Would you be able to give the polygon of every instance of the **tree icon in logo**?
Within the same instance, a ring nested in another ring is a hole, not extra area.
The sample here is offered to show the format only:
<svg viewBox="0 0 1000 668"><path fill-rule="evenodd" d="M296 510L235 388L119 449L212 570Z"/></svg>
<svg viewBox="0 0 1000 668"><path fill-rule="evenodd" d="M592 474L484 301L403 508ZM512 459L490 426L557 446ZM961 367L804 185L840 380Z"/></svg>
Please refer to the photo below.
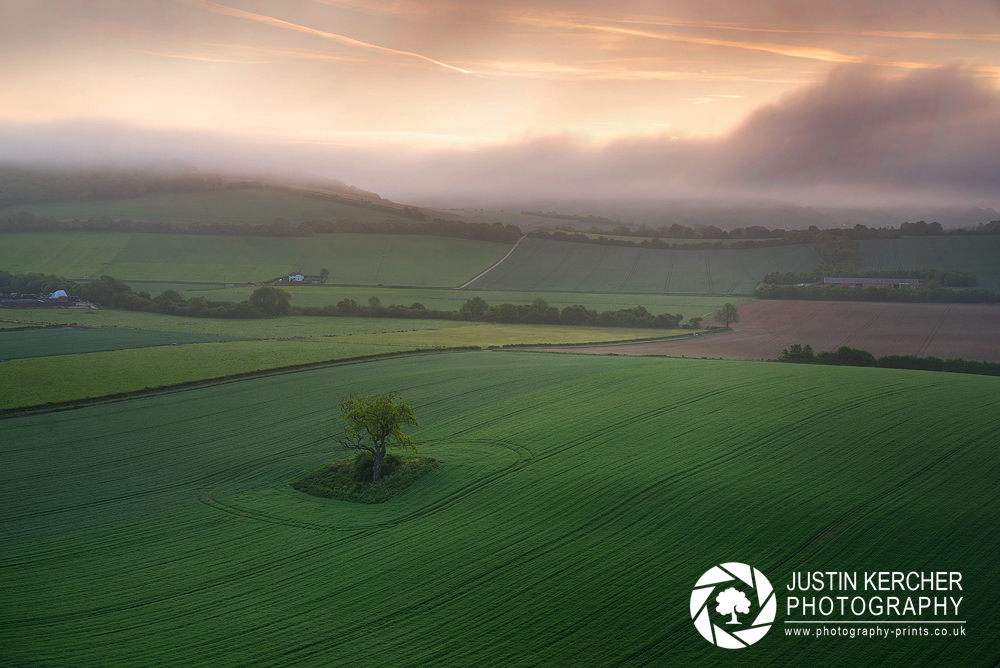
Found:
<svg viewBox="0 0 1000 668"><path fill-rule="evenodd" d="M739 624L735 613L748 614L750 611L750 602L745 595L734 587L730 587L722 592L720 592L716 598L716 602L718 603L717 612L723 615L732 614L732 619L726 624Z"/></svg>
<svg viewBox="0 0 1000 668"><path fill-rule="evenodd" d="M697 630L708 642L723 648L738 649L754 644L767 633L774 621L777 607L776 596L770 583L761 571L746 564L735 562L728 562L712 567L699 578L691 595L690 606L691 617ZM731 619L723 622L716 617L717 623L713 623L711 601L716 589L726 583L731 583L715 596L714 612L718 615L730 615ZM749 624L738 620L736 614L749 614L756 602L756 615ZM755 602L740 590L748 587L756 591ZM718 625L742 624L744 628L726 630Z"/></svg>

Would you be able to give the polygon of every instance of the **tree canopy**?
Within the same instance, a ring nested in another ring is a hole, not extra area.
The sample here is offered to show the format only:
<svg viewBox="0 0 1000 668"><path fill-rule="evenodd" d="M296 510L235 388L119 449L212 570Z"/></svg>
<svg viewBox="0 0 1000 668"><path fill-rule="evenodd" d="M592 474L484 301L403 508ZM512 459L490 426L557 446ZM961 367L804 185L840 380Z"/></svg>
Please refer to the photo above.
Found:
<svg viewBox="0 0 1000 668"><path fill-rule="evenodd" d="M340 402L341 415L339 419L345 423L343 435L337 440L347 449L358 451L363 450L371 453L374 457L372 482L377 482L381 477L382 464L388 448L393 447L410 450L417 455L417 446L410 437L402 432L402 428L407 425L417 426L413 405L405 401L394 392L377 395L367 395L355 394L342 398Z"/></svg>
<svg viewBox="0 0 1000 668"><path fill-rule="evenodd" d="M730 323L739 322L739 317L737 309L732 303L725 303L714 315L714 319L719 322L724 322L726 327L729 327Z"/></svg>

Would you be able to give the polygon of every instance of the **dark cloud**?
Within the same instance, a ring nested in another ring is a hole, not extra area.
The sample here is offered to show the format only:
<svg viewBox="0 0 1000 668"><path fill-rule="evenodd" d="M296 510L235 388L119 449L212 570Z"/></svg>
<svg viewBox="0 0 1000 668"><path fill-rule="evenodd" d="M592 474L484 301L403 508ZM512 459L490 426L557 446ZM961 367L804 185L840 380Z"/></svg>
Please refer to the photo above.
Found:
<svg viewBox="0 0 1000 668"><path fill-rule="evenodd" d="M648 206L673 200L785 201L801 205L840 205L857 206L928 202L998 207L1000 199L1000 100L992 81L956 67L915 72L904 77L892 77L876 68L853 66L835 69L823 83L804 88L758 111L724 138L700 140L659 136L623 138L597 146L566 136L550 136L505 144L423 151L402 146L374 148L272 142L220 135L148 130L99 122L0 127L0 160L108 165L171 162L245 173L313 174L336 178L400 201L448 206L523 206L569 202L611 205L627 203Z"/></svg>

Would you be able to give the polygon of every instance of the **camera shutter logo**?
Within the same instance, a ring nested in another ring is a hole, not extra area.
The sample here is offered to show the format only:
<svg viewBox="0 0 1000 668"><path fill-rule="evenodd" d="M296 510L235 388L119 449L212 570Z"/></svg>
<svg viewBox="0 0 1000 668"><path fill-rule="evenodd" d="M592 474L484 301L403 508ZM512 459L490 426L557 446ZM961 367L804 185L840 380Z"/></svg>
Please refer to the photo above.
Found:
<svg viewBox="0 0 1000 668"><path fill-rule="evenodd" d="M699 578L691 595L690 606L691 616L697 630L709 642L723 648L736 649L752 645L761 639L771 627L776 613L776 598L771 584L759 570L743 563L729 562L713 567ZM738 615L750 614L750 600L735 586L725 586L730 582L737 584L741 582L755 590L759 611L750 623L738 620ZM728 620L723 622L721 617L716 620L725 625L737 625L736 628L722 628L712 621L711 614L713 610L719 615L730 616Z"/></svg>

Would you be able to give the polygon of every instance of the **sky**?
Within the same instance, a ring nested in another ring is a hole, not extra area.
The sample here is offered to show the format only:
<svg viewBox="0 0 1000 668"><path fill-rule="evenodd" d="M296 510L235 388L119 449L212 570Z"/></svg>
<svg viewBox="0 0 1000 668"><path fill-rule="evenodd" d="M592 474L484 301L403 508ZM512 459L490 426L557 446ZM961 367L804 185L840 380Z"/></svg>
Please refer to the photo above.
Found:
<svg viewBox="0 0 1000 668"><path fill-rule="evenodd" d="M0 159L113 160L175 158L208 168L295 169L335 178L396 198L429 203L531 201L567 199L772 198L797 202L895 202L914 197L1000 206L1000 0L759 1L481 2L474 0L0 0Z"/></svg>

